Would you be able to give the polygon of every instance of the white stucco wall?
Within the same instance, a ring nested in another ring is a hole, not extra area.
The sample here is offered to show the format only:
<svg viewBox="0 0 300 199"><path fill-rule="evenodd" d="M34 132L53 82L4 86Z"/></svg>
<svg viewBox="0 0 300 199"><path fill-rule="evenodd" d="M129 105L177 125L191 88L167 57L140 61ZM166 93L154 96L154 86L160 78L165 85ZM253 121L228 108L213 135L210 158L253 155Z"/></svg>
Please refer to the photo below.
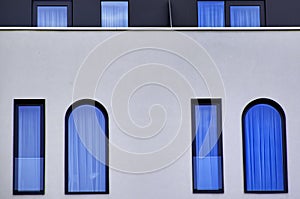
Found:
<svg viewBox="0 0 300 199"><path fill-rule="evenodd" d="M283 198L296 199L300 197L300 165L299 154L300 138L299 134L300 124L300 91L300 66L299 61L300 43L300 31L137 31L16 31L2 30L0 34L0 189L0 199L19 198L48 198L52 199L79 198L120 198L124 199L141 198L145 199L160 198L183 199L209 198L230 199ZM110 195L64 195L64 118L67 108L75 101L82 98L92 98L103 104L108 109L110 128ZM289 194L244 194L243 181L241 115L244 107L251 101L261 97L266 97L274 100L280 104L286 113L288 174ZM46 153L45 196L12 196L13 132L13 102L14 98L46 98ZM223 106L223 141L225 194L192 194L191 138L190 99L197 97L209 98L214 97L222 98Z"/></svg>

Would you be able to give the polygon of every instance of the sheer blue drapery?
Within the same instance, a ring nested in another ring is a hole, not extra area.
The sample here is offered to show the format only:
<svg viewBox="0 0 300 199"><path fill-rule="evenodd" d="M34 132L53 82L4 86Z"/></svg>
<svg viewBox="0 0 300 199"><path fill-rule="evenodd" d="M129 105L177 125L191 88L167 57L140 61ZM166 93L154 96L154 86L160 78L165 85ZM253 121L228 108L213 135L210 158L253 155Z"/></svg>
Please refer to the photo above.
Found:
<svg viewBox="0 0 300 199"><path fill-rule="evenodd" d="M272 106L265 104L259 104L250 108L247 112L243 120L244 130L244 141L245 155L246 183L247 181L246 187L247 191L283 191L284 189L283 150L282 139L282 121L279 112Z"/></svg>
<svg viewBox="0 0 300 199"><path fill-rule="evenodd" d="M195 139L196 149L194 159L194 187L198 190L218 190L222 188L222 171L221 158L222 158L219 154L219 148L218 144L219 140L218 130L217 111L217 105L196 105L195 108L195 118L196 130Z"/></svg>
<svg viewBox="0 0 300 199"><path fill-rule="evenodd" d="M128 2L122 1L102 1L101 4L101 21L102 27L128 27Z"/></svg>
<svg viewBox="0 0 300 199"><path fill-rule="evenodd" d="M68 25L68 21L67 6L38 6L37 9L37 26L40 27L67 27Z"/></svg>
<svg viewBox="0 0 300 199"><path fill-rule="evenodd" d="M106 181L108 176L106 176L106 144L105 129L108 128L105 124L105 118L102 112L96 107L89 105L81 105L73 110L68 119L68 190L70 192L106 192Z"/></svg>
<svg viewBox="0 0 300 199"><path fill-rule="evenodd" d="M231 27L260 27L260 6L230 6L230 23Z"/></svg>
<svg viewBox="0 0 300 199"><path fill-rule="evenodd" d="M18 109L18 157L15 157L15 181L14 189L20 191L41 191L43 188L43 180L44 176L43 165L43 157L41 157L41 123L40 125L41 116L40 112L41 110L40 106L19 106Z"/></svg>
<svg viewBox="0 0 300 199"><path fill-rule="evenodd" d="M225 18L224 5L224 1L198 1L198 26L201 27L224 27L225 25Z"/></svg>

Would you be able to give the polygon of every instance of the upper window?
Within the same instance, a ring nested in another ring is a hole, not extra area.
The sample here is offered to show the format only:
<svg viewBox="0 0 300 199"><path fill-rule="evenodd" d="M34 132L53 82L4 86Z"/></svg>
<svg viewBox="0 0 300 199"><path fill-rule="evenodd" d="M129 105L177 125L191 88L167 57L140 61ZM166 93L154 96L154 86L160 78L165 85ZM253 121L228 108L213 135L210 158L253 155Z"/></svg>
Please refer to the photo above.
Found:
<svg viewBox="0 0 300 199"><path fill-rule="evenodd" d="M198 27L221 27L225 26L225 12L224 1L198 1Z"/></svg>
<svg viewBox="0 0 300 199"><path fill-rule="evenodd" d="M237 27L259 27L265 25L264 8L264 1L220 1L216 0L204 1L200 0L202 1L198 1L198 27L222 27L226 26Z"/></svg>
<svg viewBox="0 0 300 199"><path fill-rule="evenodd" d="M287 177L286 142L285 123L285 115L283 110L280 105L273 101L268 99L259 99L250 103L245 109L242 116L243 134L244 171L245 188L245 192L269 193L284 193L288 192Z"/></svg>
<svg viewBox="0 0 300 199"><path fill-rule="evenodd" d="M64 27L71 26L72 24L72 6L71 1L34 1L34 5L33 9L34 13L33 22L34 26L41 27Z"/></svg>
<svg viewBox="0 0 300 199"><path fill-rule="evenodd" d="M101 26L104 27L128 27L128 2L126 1L101 1Z"/></svg>
<svg viewBox="0 0 300 199"><path fill-rule="evenodd" d="M222 142L221 99L192 99L192 154L193 176L193 193L224 193L223 182L223 161Z"/></svg>
<svg viewBox="0 0 300 199"><path fill-rule="evenodd" d="M65 186L65 194L101 194L109 192L108 183L108 116L104 107L96 101L86 99L78 101L71 105L67 111L65 118L65 137L66 135L65 144L66 161Z"/></svg>
<svg viewBox="0 0 300 199"><path fill-rule="evenodd" d="M18 99L14 99L14 142L13 175L13 194L44 194L44 185L45 157L45 139L44 141L45 133L45 100L41 99L30 99L26 100Z"/></svg>

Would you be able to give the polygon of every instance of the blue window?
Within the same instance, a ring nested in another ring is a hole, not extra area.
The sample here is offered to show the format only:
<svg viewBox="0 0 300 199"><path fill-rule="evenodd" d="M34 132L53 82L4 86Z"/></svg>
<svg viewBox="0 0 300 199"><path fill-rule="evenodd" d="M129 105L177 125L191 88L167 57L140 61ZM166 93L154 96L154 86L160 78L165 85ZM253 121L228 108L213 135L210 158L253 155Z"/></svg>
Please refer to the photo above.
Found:
<svg viewBox="0 0 300 199"><path fill-rule="evenodd" d="M193 193L224 193L223 184L223 159L222 144L221 99L192 99L192 136L193 140L192 149L193 180Z"/></svg>
<svg viewBox="0 0 300 199"><path fill-rule="evenodd" d="M66 135L65 144L66 159L65 188L65 194L93 194L97 193L102 194L109 194L108 181L108 116L106 110L102 105L95 101L86 99L75 102L73 105L71 105L67 111L65 119L65 137Z"/></svg>
<svg viewBox="0 0 300 199"><path fill-rule="evenodd" d="M128 27L128 2L126 1L102 1L101 4L101 23L102 27Z"/></svg>
<svg viewBox="0 0 300 199"><path fill-rule="evenodd" d="M13 176L13 194L44 194L45 149L45 134L45 113L45 100L41 99L32 99L28 100L14 99L14 143Z"/></svg>
<svg viewBox="0 0 300 199"><path fill-rule="evenodd" d="M256 192L261 193L265 192L284 193L288 191L287 178L286 142L285 127L285 115L283 110L280 105L273 101L268 99L257 99L249 104L245 109L242 116L243 134L244 167L245 192Z"/></svg>
<svg viewBox="0 0 300 199"><path fill-rule="evenodd" d="M224 1L198 1L198 27L224 27L225 25L225 14Z"/></svg>
<svg viewBox="0 0 300 199"><path fill-rule="evenodd" d="M230 23L231 27L260 27L261 25L260 6L230 6Z"/></svg>
<svg viewBox="0 0 300 199"><path fill-rule="evenodd" d="M70 1L34 1L34 5L33 9L34 13L34 25L38 27L64 27L71 26L72 24L72 2Z"/></svg>

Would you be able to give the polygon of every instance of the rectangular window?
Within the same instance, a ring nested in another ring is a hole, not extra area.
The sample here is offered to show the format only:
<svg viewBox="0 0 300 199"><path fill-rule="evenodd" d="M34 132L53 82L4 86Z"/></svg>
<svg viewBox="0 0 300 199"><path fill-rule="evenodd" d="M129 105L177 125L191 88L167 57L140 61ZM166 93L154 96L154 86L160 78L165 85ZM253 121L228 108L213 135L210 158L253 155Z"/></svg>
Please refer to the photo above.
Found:
<svg viewBox="0 0 300 199"><path fill-rule="evenodd" d="M224 27L225 25L225 12L224 1L198 1L198 27Z"/></svg>
<svg viewBox="0 0 300 199"><path fill-rule="evenodd" d="M265 25L264 6L264 1L230 1L227 3L228 5L226 8L227 15L228 15L226 19L228 26L235 27L260 27Z"/></svg>
<svg viewBox="0 0 300 199"><path fill-rule="evenodd" d="M33 25L39 27L64 27L71 26L72 24L72 8L71 10L72 5L71 1L34 1L33 10L33 20Z"/></svg>
<svg viewBox="0 0 300 199"><path fill-rule="evenodd" d="M221 99L192 99L192 154L193 176L193 193L224 193L223 182L223 164L222 141L222 132L221 109Z"/></svg>
<svg viewBox="0 0 300 199"><path fill-rule="evenodd" d="M45 146L45 99L30 99L26 100L16 99L14 101L14 138L13 181L13 194L44 194L44 190Z"/></svg>
<svg viewBox="0 0 300 199"><path fill-rule="evenodd" d="M128 2L126 1L102 1L101 4L101 23L102 27L128 27Z"/></svg>

